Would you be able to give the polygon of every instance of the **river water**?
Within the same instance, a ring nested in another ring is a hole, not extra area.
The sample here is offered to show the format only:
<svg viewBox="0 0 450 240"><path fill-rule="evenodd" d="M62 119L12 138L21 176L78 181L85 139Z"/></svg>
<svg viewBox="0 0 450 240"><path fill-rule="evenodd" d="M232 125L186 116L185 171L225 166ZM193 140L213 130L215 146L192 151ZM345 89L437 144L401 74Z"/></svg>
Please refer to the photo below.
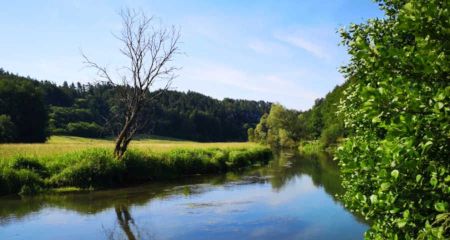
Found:
<svg viewBox="0 0 450 240"><path fill-rule="evenodd" d="M336 164L325 155L311 156L301 156L285 153L271 161L269 165L237 173L209 176L195 176L171 182L154 183L120 189L60 195L44 195L23 198L14 196L0 197L0 239L83 239L255 239L362 239L368 225L358 217L347 211L334 195L342 192L339 179L339 174Z"/></svg>

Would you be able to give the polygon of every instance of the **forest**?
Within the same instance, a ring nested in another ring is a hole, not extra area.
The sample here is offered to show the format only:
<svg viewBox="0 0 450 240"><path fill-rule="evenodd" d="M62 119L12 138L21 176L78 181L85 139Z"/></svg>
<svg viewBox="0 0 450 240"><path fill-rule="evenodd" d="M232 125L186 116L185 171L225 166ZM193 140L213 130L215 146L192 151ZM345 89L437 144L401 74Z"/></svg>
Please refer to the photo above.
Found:
<svg viewBox="0 0 450 240"><path fill-rule="evenodd" d="M65 135L98 138L115 136L120 129L119 118L120 105L116 99L117 89L111 85L106 83L89 84L73 83L69 84L65 82L60 86L48 81L40 81L10 73L0 68L0 142L43 142L51 135ZM247 129L256 125L263 114L269 112L271 106L270 102L228 99L219 100L191 91L185 93L171 90L165 91L160 90L148 94L151 101L146 102L141 115L144 124L140 125L139 134L156 135L174 138L201 141L245 141L247 137Z"/></svg>

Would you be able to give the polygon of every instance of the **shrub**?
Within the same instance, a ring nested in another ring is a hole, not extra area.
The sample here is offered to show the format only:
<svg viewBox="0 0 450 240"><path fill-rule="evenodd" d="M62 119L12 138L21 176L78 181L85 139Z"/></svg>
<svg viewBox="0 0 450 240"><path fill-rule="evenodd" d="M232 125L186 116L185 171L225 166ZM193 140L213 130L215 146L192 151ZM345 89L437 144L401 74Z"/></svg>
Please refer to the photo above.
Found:
<svg viewBox="0 0 450 240"><path fill-rule="evenodd" d="M44 182L40 175L28 169L19 169L19 170L8 168L4 168L0 170L0 193L3 194L19 193L26 194L31 194L39 191L44 188Z"/></svg>
<svg viewBox="0 0 450 240"><path fill-rule="evenodd" d="M20 156L13 159L10 164L12 169L18 170L23 169L25 169L36 173L40 176L44 178L49 176L48 169L36 159Z"/></svg>
<svg viewBox="0 0 450 240"><path fill-rule="evenodd" d="M448 1L426 0L388 0L380 3L388 16L381 19L374 19L359 25L353 25L346 31L342 31L343 41L352 57L350 64L344 68L344 72L355 84L350 86L342 103L341 109L344 114L346 127L352 131L348 139L338 150L337 154L342 172L343 186L347 191L342 197L346 206L368 218L373 223L371 228L366 234L366 239L450 239L450 148L449 134L450 130L449 114L450 110L449 51L449 10Z"/></svg>
<svg viewBox="0 0 450 240"><path fill-rule="evenodd" d="M97 124L93 122L90 123L86 122L72 122L67 124L67 131L66 129L67 134L75 136L86 137L100 137L102 136L103 128Z"/></svg>

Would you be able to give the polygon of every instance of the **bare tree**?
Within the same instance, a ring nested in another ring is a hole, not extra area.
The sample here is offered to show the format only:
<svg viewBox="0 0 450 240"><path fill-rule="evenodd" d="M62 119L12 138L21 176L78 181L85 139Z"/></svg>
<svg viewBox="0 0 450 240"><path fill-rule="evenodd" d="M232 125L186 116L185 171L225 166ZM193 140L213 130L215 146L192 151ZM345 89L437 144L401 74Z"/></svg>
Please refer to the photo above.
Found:
<svg viewBox="0 0 450 240"><path fill-rule="evenodd" d="M165 90L169 88L172 81L178 68L172 65L173 58L180 52L178 46L180 35L179 30L173 26L168 28L154 23L156 20L152 17L148 17L144 12L127 9L121 11L120 15L122 18L122 30L120 34L114 36L122 42L123 46L120 50L121 54L127 58L129 65L118 68L114 77L112 73L105 66L101 66L90 60L84 53L83 56L85 65L96 70L99 77L108 82L114 85L119 92L120 100L125 109L121 117L123 122L122 127L116 138L114 153L116 157L120 159L126 151L129 144L136 132L143 123L139 115L145 102L149 100L150 92L152 86L159 81L160 86Z"/></svg>

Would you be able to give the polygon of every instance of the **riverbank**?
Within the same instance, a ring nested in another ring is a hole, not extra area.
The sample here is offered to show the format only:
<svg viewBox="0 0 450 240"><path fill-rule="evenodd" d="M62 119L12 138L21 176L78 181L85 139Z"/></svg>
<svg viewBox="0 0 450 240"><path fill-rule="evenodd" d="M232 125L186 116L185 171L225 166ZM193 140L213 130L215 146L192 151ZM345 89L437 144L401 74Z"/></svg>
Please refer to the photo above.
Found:
<svg viewBox="0 0 450 240"><path fill-rule="evenodd" d="M319 153L326 152L329 154L333 155L337 148L340 142L332 144L328 146L325 146L325 144L319 140L311 140L309 141L302 141L299 143L298 150L301 154L315 154Z"/></svg>
<svg viewBox="0 0 450 240"><path fill-rule="evenodd" d="M215 144L158 140L164 149L157 148L157 143L147 145L137 142L119 162L112 154L112 148L107 148L111 141L103 140L93 140L102 142L97 144L91 143L85 148L77 146L77 150L73 151L75 143L60 143L60 155L56 152L51 156L44 151L40 154L32 153L42 151L39 147L32 144L1 146L0 151L2 158L0 162L0 195L15 194L33 194L58 188L95 189L108 188L135 183L171 179L189 175L219 173L242 168L257 164L266 164L273 154L269 148L249 143L231 143ZM11 148L19 148L23 146L22 151L16 152L16 156L2 154L12 152ZM57 144L53 143L52 149L58 149ZM64 144L69 146L70 151L64 148ZM46 148L47 144L36 144Z"/></svg>

